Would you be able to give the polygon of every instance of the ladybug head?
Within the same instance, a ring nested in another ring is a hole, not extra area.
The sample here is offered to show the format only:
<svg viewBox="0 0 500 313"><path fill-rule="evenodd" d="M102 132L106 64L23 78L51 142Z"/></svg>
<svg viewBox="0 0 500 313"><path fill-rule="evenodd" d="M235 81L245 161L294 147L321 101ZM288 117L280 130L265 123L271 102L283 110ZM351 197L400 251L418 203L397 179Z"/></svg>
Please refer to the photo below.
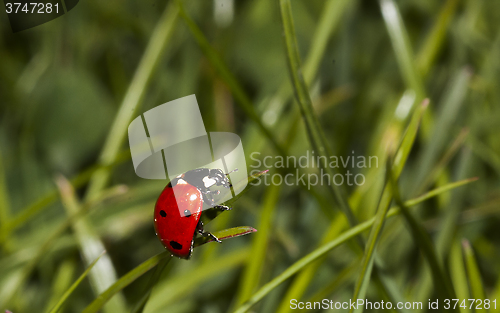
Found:
<svg viewBox="0 0 500 313"><path fill-rule="evenodd" d="M231 186L231 184L226 176L221 169L210 169L208 177L211 179L213 179L216 183L217 186L222 186L226 188L230 188Z"/></svg>

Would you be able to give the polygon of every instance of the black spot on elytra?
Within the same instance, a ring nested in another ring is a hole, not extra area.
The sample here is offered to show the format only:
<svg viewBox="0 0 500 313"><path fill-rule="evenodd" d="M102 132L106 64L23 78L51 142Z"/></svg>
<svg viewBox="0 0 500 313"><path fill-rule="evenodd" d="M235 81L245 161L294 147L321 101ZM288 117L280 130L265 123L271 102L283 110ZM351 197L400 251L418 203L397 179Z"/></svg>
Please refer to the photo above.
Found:
<svg viewBox="0 0 500 313"><path fill-rule="evenodd" d="M191 216L191 212L190 211L186 209L184 212L184 216L187 217Z"/></svg>
<svg viewBox="0 0 500 313"><path fill-rule="evenodd" d="M175 241L170 241L170 244L173 249L178 250L182 249L182 245Z"/></svg>
<svg viewBox="0 0 500 313"><path fill-rule="evenodd" d="M162 211L161 209L160 214L162 217L166 217L167 215L165 211L163 209Z"/></svg>

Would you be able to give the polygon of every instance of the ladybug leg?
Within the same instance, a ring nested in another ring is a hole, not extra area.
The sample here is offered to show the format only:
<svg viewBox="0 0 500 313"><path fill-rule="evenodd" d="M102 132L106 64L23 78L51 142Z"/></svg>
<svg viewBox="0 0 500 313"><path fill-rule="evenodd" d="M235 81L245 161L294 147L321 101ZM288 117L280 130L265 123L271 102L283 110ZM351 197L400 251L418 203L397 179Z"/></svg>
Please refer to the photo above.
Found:
<svg viewBox="0 0 500 313"><path fill-rule="evenodd" d="M231 171L227 173L225 173L226 176L230 174L231 173L239 171L238 170L238 168L236 168Z"/></svg>
<svg viewBox="0 0 500 313"><path fill-rule="evenodd" d="M207 191L205 194L209 195L207 194L213 195L211 194L215 195L219 195L220 193L220 191L218 190L215 190L211 191Z"/></svg>
<svg viewBox="0 0 500 313"><path fill-rule="evenodd" d="M203 199L206 204L208 204L209 207L214 207L215 205L215 201L214 203L213 198L207 197L207 195L203 195Z"/></svg>
<svg viewBox="0 0 500 313"><path fill-rule="evenodd" d="M221 243L221 242L216 236L209 232L205 232L203 228L203 222L200 220L197 226L198 233L202 236L205 237L210 237L212 238L219 243Z"/></svg>
<svg viewBox="0 0 500 313"><path fill-rule="evenodd" d="M216 203L215 203L212 195L214 194L216 195L220 194L220 191L218 190L211 191L207 189L208 190L202 191L203 198L205 203L206 202L211 208L219 209L224 211L231 210L232 208L222 205L216 205Z"/></svg>
<svg viewBox="0 0 500 313"><path fill-rule="evenodd" d="M211 191L207 189L208 190L202 191L202 193L204 202L208 204L211 207L215 207L216 205L213 198L213 194L217 195L221 192L218 190Z"/></svg>
<svg viewBox="0 0 500 313"><path fill-rule="evenodd" d="M218 205L212 200L214 199L206 199L206 197L204 197L205 201L210 207L211 208L220 210L225 211L226 211L233 209L229 207L224 205Z"/></svg>
<svg viewBox="0 0 500 313"><path fill-rule="evenodd" d="M232 208L224 205L215 205L214 207L215 209L219 209L225 211L232 210Z"/></svg>

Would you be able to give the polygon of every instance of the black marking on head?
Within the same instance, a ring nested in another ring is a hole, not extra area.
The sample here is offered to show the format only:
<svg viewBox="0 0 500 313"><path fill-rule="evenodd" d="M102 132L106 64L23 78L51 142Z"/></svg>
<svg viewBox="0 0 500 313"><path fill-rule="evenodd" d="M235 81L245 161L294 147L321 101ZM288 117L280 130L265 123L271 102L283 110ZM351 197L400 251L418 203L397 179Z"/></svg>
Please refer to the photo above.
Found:
<svg viewBox="0 0 500 313"><path fill-rule="evenodd" d="M223 172L221 169L211 169L208 177L215 180L217 186L222 186L226 188L230 188L232 186L231 185L227 177Z"/></svg>
<svg viewBox="0 0 500 313"><path fill-rule="evenodd" d="M209 190L208 188L212 187L212 185L207 188L205 185L204 179L207 178L212 180L215 182L214 186L222 186L226 188L230 188L231 186L229 180L226 176L221 169L216 169L200 168L193 170L189 171L181 175L180 179L181 178L189 184L195 187L205 195Z"/></svg>
<svg viewBox="0 0 500 313"><path fill-rule="evenodd" d="M166 217L167 215L165 211L163 209L162 211L161 209L160 214L162 217Z"/></svg>
<svg viewBox="0 0 500 313"><path fill-rule="evenodd" d="M170 245L173 249L177 250L181 250L182 249L182 245L175 241L170 241Z"/></svg>
<svg viewBox="0 0 500 313"><path fill-rule="evenodd" d="M185 211L184 209L184 216L187 217L191 216L191 212L190 211L186 209Z"/></svg>

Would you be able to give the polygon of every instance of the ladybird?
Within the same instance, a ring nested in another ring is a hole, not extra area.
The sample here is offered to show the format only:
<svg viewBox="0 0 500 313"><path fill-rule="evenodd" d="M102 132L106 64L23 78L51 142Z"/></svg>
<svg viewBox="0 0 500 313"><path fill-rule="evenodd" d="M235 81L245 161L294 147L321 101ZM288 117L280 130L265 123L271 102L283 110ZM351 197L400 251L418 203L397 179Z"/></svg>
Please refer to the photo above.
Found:
<svg viewBox="0 0 500 313"><path fill-rule="evenodd" d="M183 173L169 182L160 195L155 205L154 218L154 226L156 234L165 248L174 256L184 259L189 259L192 253L194 240L197 234L206 237L212 237L216 242L221 242L217 237L210 233L204 231L201 216L204 204L206 204L211 208L222 210L229 210L229 207L215 204L213 195L219 193L219 190L212 191L208 189L214 185L228 188L232 187L225 173L220 169L200 168Z"/></svg>

